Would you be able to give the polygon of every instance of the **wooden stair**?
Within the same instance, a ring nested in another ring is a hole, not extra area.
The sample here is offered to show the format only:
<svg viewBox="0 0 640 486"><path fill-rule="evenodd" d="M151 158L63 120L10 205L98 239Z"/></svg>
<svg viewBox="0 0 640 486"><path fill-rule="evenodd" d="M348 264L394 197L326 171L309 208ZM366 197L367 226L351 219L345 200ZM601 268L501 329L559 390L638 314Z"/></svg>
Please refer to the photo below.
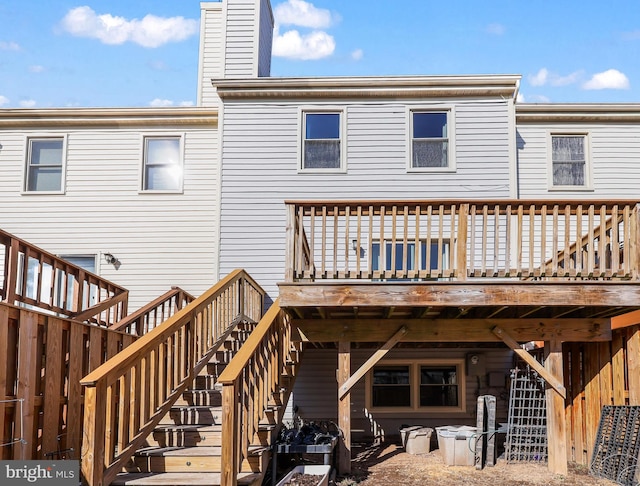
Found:
<svg viewBox="0 0 640 486"><path fill-rule="evenodd" d="M139 449L111 485L170 485L174 486L219 485L221 473L222 415L221 399L222 387L216 383L219 375L255 327L255 323L242 321L228 337L223 345L195 380L192 388L184 392L147 440L146 447ZM259 443L251 448L253 452L243 464L238 479L239 485L257 485L261 483L269 458L265 452L271 443L272 433L277 429L270 418L271 410L265 410L265 420L259 438Z"/></svg>

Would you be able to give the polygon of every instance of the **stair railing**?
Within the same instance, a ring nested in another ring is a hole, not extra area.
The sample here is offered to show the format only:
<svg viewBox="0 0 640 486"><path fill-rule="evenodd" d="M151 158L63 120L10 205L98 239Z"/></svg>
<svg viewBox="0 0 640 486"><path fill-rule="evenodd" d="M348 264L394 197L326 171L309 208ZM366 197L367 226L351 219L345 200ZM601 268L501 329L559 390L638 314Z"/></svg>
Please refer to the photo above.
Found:
<svg viewBox="0 0 640 486"><path fill-rule="evenodd" d="M261 318L265 292L242 270L235 270L194 301L80 381L85 388L85 404L84 437L82 453L82 472L84 481L92 486L109 485L175 402L190 385L233 328L239 317L244 317L257 321Z"/></svg>
<svg viewBox="0 0 640 486"><path fill-rule="evenodd" d="M291 384L284 386L281 378L288 373L287 368L298 364L299 354L292 339L292 329L290 317L280 307L277 300L266 313L250 336L219 377L218 382L223 385L222 400L223 413L222 432L223 439L221 455L222 469L221 482L222 486L235 486L237 482L237 475L242 471L243 465L249 458L251 445L257 443L256 439L259 431L260 423L269 404L284 392L286 400ZM281 420L281 414L276 422Z"/></svg>
<svg viewBox="0 0 640 486"><path fill-rule="evenodd" d="M127 315L128 290L83 269L38 247L1 230L0 231L0 278L0 300L10 304L25 307L31 306L57 315L104 326L112 324Z"/></svg>
<svg viewBox="0 0 640 486"><path fill-rule="evenodd" d="M110 327L111 330L117 330L140 336L147 333L165 321L172 315L186 306L195 299L192 295L178 287L172 287L169 291L154 300L133 313L122 319Z"/></svg>

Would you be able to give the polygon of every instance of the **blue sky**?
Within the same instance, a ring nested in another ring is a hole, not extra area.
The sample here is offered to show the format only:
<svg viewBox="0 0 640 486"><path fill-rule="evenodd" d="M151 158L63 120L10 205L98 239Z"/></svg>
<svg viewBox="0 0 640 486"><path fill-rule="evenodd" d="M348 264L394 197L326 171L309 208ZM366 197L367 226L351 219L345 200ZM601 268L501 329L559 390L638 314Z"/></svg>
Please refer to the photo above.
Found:
<svg viewBox="0 0 640 486"><path fill-rule="evenodd" d="M521 102L640 102L640 0L563 0L554 2L539 0L442 1L422 0L379 1L371 0L272 0L277 23L272 76L284 76L442 74L522 74ZM200 1L193 0L1 0L0 5L0 108L87 106L191 106L196 101Z"/></svg>

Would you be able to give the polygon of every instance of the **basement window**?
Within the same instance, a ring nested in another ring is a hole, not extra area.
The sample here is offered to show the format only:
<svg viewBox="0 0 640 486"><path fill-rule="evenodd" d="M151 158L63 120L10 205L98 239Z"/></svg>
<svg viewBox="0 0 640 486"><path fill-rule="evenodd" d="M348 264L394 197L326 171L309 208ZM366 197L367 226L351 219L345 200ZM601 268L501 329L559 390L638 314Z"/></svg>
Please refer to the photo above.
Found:
<svg viewBox="0 0 640 486"><path fill-rule="evenodd" d="M445 360L417 360L409 362L387 361L382 361L367 374L367 407L373 411L423 411L446 412L465 412L465 394L464 359L447 359Z"/></svg>

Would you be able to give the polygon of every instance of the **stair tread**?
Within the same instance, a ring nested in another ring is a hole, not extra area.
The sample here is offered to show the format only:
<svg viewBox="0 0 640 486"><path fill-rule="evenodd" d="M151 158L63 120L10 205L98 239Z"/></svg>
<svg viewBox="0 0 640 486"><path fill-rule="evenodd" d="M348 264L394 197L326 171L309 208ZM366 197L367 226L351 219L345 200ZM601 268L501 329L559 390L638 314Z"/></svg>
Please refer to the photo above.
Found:
<svg viewBox="0 0 640 486"><path fill-rule="evenodd" d="M186 472L174 473L170 472L168 473L122 473L117 476L111 484L117 486L124 486L128 485L135 486L143 486L147 485L152 486L204 486L219 485L221 482L221 473L184 473ZM245 485L252 484L257 480L261 479L262 475L253 473L240 473L238 476L238 485Z"/></svg>
<svg viewBox="0 0 640 486"><path fill-rule="evenodd" d="M166 457L170 456L179 457L196 456L200 457L213 456L219 456L221 452L221 446L208 446L190 447L172 446L170 447L152 447L140 449L136 452L136 456L145 456Z"/></svg>
<svg viewBox="0 0 640 486"><path fill-rule="evenodd" d="M178 431L220 431L222 426L219 424L159 424L154 430L155 432Z"/></svg>

